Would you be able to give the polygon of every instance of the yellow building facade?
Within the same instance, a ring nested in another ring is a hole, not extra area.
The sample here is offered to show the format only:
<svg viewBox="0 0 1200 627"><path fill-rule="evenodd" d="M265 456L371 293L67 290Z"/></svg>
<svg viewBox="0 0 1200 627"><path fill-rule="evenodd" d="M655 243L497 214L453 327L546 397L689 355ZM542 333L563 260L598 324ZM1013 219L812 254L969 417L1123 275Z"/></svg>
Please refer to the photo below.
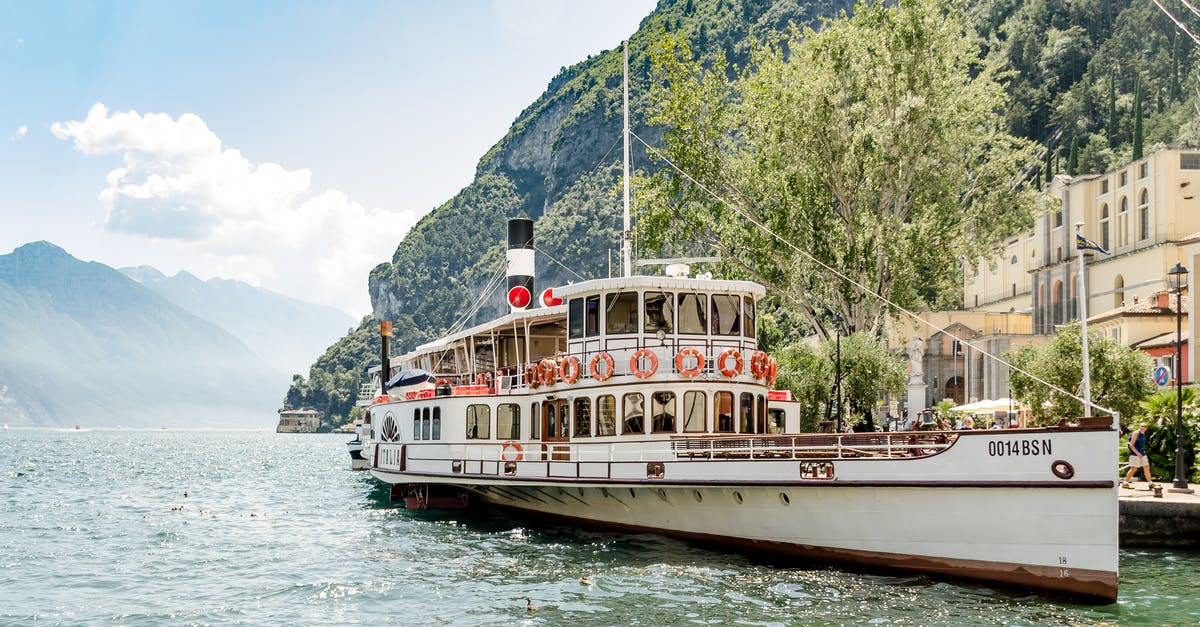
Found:
<svg viewBox="0 0 1200 627"><path fill-rule="evenodd" d="M1186 262L1200 227L1200 150L1164 149L1102 175L1056 176L1048 189L1058 208L1038 218L1033 230L1007 241L1002 258L967 270L964 285L964 302L967 308L988 311L1030 311L1035 333L1051 334L1055 326L1078 318L1077 294L1078 254L1074 242L1076 223L1083 222L1082 234L1109 251L1109 255L1087 251L1089 315L1111 310L1166 290L1166 272L1177 262Z"/></svg>

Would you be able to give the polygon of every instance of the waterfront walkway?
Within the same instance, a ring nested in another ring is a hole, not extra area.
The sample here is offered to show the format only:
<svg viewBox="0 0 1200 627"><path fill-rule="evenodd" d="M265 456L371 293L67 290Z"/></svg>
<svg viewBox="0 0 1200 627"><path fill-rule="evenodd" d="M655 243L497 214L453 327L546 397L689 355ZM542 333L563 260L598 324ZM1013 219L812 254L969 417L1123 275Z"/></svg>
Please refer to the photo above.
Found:
<svg viewBox="0 0 1200 627"><path fill-rule="evenodd" d="M1200 484L1190 484L1193 494L1171 492L1171 482L1161 482L1162 496L1157 498L1154 491L1147 489L1146 482L1136 482L1133 489L1119 488L1119 538L1121 546L1134 547L1177 547L1200 548Z"/></svg>

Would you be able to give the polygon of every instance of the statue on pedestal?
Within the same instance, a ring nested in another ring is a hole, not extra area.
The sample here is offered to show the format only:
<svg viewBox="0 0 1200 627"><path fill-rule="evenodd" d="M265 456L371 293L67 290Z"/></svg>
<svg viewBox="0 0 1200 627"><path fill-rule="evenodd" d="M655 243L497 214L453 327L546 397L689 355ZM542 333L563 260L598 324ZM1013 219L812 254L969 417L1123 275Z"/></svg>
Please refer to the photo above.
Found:
<svg viewBox="0 0 1200 627"><path fill-rule="evenodd" d="M911 376L915 379L923 378L923 360L925 349L925 342L918 336L915 335L908 349L908 353L911 370Z"/></svg>

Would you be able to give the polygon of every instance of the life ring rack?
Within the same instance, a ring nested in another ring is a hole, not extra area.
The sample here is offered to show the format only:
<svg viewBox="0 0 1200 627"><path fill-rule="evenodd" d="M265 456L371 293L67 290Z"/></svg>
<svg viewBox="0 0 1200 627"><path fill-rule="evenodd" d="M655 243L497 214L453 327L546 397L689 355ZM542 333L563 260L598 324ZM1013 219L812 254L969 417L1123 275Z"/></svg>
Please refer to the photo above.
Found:
<svg viewBox="0 0 1200 627"><path fill-rule="evenodd" d="M675 359L675 366L677 371L685 377L693 378L699 375L703 370L705 363L705 356L697 349L692 347L688 347L681 350L677 355ZM685 364L690 357L695 360L694 366L685 368Z"/></svg>

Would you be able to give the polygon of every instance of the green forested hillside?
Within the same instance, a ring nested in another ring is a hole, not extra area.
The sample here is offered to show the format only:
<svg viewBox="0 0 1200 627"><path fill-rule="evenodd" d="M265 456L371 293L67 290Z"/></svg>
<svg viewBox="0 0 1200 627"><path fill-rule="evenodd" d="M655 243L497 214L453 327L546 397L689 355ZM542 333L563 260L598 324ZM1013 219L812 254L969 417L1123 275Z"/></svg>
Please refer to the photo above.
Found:
<svg viewBox="0 0 1200 627"><path fill-rule="evenodd" d="M606 274L619 246L620 203L619 192L621 69L619 41L613 47L559 72L543 95L518 116L507 135L480 159L475 181L422 219L398 246L393 258L373 269L369 280L374 319L395 322L394 353L403 353L440 334L458 320L497 272L503 272L505 219L522 215L536 219L538 289ZM1012 71L1006 87L1012 101L1003 113L1012 132L1047 145L1048 169L1053 172L1101 171L1134 155L1138 101L1143 114L1141 150L1149 153L1154 144L1198 140L1197 50L1152 3L1123 0L989 0L960 3L989 61L1006 64ZM820 18L851 10L850 2L834 0L663 0L630 38L632 130L653 144L662 132L646 126L650 73L648 50L666 33L685 35L699 55L722 51L735 67L745 66L752 36L775 40L792 23L817 25ZM297 377L285 400L323 410L335 424L346 420L366 366L378 360L377 323L369 319L314 363L308 377ZM497 292L470 322L481 321L501 311L503 296ZM635 144L635 168L656 167ZM956 296L936 295L942 303Z"/></svg>

